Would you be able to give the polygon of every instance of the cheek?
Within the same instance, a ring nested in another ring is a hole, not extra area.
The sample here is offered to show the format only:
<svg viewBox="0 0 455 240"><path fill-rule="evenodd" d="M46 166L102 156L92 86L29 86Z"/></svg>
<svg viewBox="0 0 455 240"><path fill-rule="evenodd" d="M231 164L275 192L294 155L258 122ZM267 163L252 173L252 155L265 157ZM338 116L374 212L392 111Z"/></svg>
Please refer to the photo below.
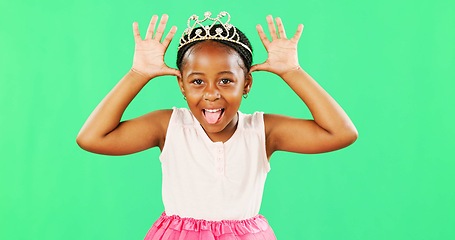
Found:
<svg viewBox="0 0 455 240"><path fill-rule="evenodd" d="M241 98L243 95L243 88L237 87L239 88L234 89L231 91L229 91L229 93L232 97L236 97L237 99L237 97Z"/></svg>
<svg viewBox="0 0 455 240"><path fill-rule="evenodd" d="M243 94L243 88L239 87L234 87L236 88L226 89L225 90L220 92L224 99L230 102L239 102L242 100Z"/></svg>
<svg viewBox="0 0 455 240"><path fill-rule="evenodd" d="M185 85L184 86L184 90L186 95L192 97L199 97L203 95L203 91L204 91L202 87L197 87L187 84Z"/></svg>

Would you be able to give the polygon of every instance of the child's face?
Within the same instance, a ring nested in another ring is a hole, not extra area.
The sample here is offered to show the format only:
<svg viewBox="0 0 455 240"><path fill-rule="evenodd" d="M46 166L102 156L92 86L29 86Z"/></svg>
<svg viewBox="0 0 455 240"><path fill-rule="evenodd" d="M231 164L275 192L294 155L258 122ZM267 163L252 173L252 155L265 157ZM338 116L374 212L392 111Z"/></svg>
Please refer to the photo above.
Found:
<svg viewBox="0 0 455 240"><path fill-rule="evenodd" d="M252 81L250 73L245 76L242 59L236 52L221 44L213 41L207 41L198 44L188 53L182 68L182 78L178 80L182 92L186 97L189 108L212 140L217 141L225 141L232 135L235 130L238 119L237 114L242 98L243 94L248 93L251 86Z"/></svg>

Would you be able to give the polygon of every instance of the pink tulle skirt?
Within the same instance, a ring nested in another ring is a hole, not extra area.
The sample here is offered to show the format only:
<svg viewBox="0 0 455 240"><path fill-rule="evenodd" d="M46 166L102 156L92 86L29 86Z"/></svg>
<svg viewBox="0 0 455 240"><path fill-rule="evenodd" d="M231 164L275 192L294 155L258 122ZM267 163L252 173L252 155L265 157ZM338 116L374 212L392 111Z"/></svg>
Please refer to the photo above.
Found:
<svg viewBox="0 0 455 240"><path fill-rule="evenodd" d="M163 212L159 219L154 223L143 240L276 240L276 237L272 229L269 225L267 220L260 214L252 218L241 220L232 220L212 221L200 220L192 218L183 218L176 215L168 216Z"/></svg>

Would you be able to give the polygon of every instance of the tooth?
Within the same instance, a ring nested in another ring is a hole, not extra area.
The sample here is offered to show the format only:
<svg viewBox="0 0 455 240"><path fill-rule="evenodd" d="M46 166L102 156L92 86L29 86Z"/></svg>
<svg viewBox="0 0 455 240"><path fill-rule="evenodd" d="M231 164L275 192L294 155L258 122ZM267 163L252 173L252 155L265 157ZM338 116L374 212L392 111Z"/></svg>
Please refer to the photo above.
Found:
<svg viewBox="0 0 455 240"><path fill-rule="evenodd" d="M221 110L222 109L205 109L206 111L211 112L213 113Z"/></svg>

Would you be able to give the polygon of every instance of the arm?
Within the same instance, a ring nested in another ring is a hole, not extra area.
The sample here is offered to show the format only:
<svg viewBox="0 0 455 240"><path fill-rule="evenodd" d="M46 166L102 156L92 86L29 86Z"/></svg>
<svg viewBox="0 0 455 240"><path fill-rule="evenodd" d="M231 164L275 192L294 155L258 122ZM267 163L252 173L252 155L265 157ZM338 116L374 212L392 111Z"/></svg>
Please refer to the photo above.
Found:
<svg viewBox="0 0 455 240"><path fill-rule="evenodd" d="M136 152L156 146L163 147L165 135L171 112L170 110L156 111L128 121L120 122L122 116L126 108L143 87L153 78L164 75L172 75L179 76L180 74L178 70L170 68L164 63L164 54L176 31L176 27L172 27L163 41L161 41L167 20L167 15L163 15L154 36L153 36L158 17L155 14L152 18L144 40L141 39L137 23L133 23L133 30L135 42L135 50L132 69L127 73L99 104L86 121L79 133L76 139L79 146L88 151L96 153L112 155L122 155Z"/></svg>
<svg viewBox="0 0 455 240"><path fill-rule="evenodd" d="M267 20L272 41L268 40L261 26L257 27L259 35L268 53L268 59L263 63L253 66L251 71L256 71L260 70L274 73L281 77L302 100L310 110L314 120L299 119L277 115L266 114L264 118L266 130L267 146L267 153L269 157L275 151L280 150L301 153L318 153L336 150L347 146L353 143L357 138L357 130L347 115L337 102L309 75L300 67L297 55L297 47L298 41L303 30L303 25L299 25L297 32L291 39L287 39L285 31L282 22L280 18L276 18L279 33L277 35L272 17L268 16Z"/></svg>

